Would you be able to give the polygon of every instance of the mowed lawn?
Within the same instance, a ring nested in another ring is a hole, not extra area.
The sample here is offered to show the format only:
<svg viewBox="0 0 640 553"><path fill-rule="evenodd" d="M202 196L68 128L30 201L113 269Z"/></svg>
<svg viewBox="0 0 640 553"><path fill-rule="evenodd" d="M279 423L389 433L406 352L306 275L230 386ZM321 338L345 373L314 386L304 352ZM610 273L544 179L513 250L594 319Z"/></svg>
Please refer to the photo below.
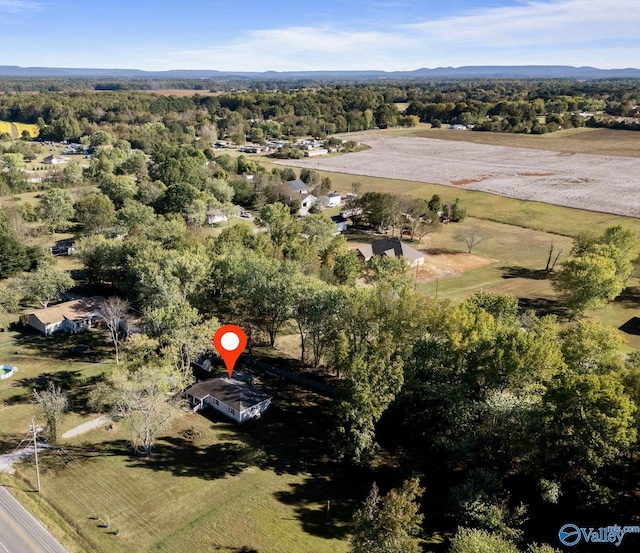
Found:
<svg viewBox="0 0 640 553"><path fill-rule="evenodd" d="M102 552L184 551L273 552L339 552L348 550L348 521L373 482L369 477L353 480L342 477L319 439L300 429L295 420L315 420L318 425L327 400L270 379L263 385L274 397L274 407L260 420L238 427L214 415L209 418L184 409L165 436L160 436L151 459L140 458L130 452L128 428L120 421L58 443L61 448L41 454L41 496L24 492L35 488L35 467L32 458L16 464L18 479L3 474L1 479L71 551ZM47 339L36 334L0 333L0 361L18 366L19 371L14 377L0 382L0 453L12 451L27 434L34 409L31 394L34 387L42 388L50 380L60 384L70 394L70 411L63 422L60 433L99 415L87 411L88 394L96 377L112 368L111 353L98 333L87 333L75 336L57 335ZM90 345L89 354L77 357L69 349L78 342ZM326 513L327 501L331 501L330 518Z"/></svg>
<svg viewBox="0 0 640 553"><path fill-rule="evenodd" d="M132 455L127 443L127 431L123 424L113 423L110 429L101 428L74 439L60 451L41 455L43 496L81 535L80 543L90 552L202 551L317 552L347 551L345 516L353 510L352 502L344 497L340 481L330 481L328 473L320 477L304 470L321 464L319 459L304 458L315 448L301 432L267 416L250 427L238 427L218 419L185 412L175 424L169 436L159 439L152 458L144 459ZM20 475L34 485L33 461L21 463ZM329 499L335 501L333 519L326 519L326 503Z"/></svg>

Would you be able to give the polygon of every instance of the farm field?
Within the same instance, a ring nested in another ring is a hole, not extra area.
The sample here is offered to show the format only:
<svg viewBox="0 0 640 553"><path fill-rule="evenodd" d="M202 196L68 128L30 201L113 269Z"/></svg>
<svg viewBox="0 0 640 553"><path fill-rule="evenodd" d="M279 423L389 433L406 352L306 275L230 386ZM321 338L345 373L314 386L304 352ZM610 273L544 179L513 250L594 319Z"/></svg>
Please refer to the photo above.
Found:
<svg viewBox="0 0 640 553"><path fill-rule="evenodd" d="M383 134L389 136L419 137L480 144L552 151L564 153L602 155L640 158L640 133L633 131L587 128L568 129L542 135L464 131L457 131L443 128L439 129L433 129L427 124L420 124L413 128L395 128L382 131L370 131L370 134ZM354 133L362 136L366 133ZM351 138L351 134L344 137Z"/></svg>
<svg viewBox="0 0 640 553"><path fill-rule="evenodd" d="M0 134L5 133L9 134L13 138L20 138L24 130L27 130L32 138L38 137L39 131L39 126L31 124L15 123L3 121L0 121Z"/></svg>
<svg viewBox="0 0 640 553"><path fill-rule="evenodd" d="M365 142L372 149L340 156L302 160L287 160L288 165L366 176L382 177L418 182L430 182L447 186L460 190L478 190L525 200L540 201L551 204L635 217L640 216L640 196L637 192L637 175L640 171L640 159L634 158L564 153L425 138L399 137L368 133L350 137Z"/></svg>

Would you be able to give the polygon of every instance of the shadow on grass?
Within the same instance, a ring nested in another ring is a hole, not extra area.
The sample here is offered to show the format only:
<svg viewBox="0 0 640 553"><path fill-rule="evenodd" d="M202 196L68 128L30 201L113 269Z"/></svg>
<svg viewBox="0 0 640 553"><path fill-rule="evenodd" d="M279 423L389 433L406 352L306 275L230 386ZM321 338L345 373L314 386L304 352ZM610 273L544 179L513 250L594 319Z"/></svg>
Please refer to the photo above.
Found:
<svg viewBox="0 0 640 553"><path fill-rule="evenodd" d="M103 336L97 330L76 334L56 333L46 337L30 327L24 327L20 325L15 325L15 329L18 333L14 339L16 350L23 350L25 356L36 355L43 358L96 363L112 357L112 350L105 345ZM82 344L89 346L85 353L74 353L72 348Z"/></svg>
<svg viewBox="0 0 640 553"><path fill-rule="evenodd" d="M633 317L626 322L618 329L628 334L635 335L640 335L640 317Z"/></svg>
<svg viewBox="0 0 640 553"><path fill-rule="evenodd" d="M353 511L359 507L369 491L371 486L370 478L349 478L341 473L330 475L313 475L306 478L302 483L290 485L290 489L286 491L275 492L275 497L282 503L293 506L295 512L305 532L328 539L344 539L349 535Z"/></svg>
<svg viewBox="0 0 640 553"><path fill-rule="evenodd" d="M161 471L167 471L177 476L196 477L207 480L212 480L237 475L250 466L256 465L256 458L259 454L241 443L232 441L212 444L205 446L198 446L185 439L176 437L169 437L158 440L150 458L132 456L130 448L127 454L129 458L128 466L145 468Z"/></svg>
<svg viewBox="0 0 640 553"><path fill-rule="evenodd" d="M613 302L614 304L618 304L626 308L633 308L640 307L640 287L627 287Z"/></svg>
<svg viewBox="0 0 640 553"><path fill-rule="evenodd" d="M551 273L544 270L534 270L519 266L503 266L498 269L504 272L502 278L506 279L519 278L534 280L545 280L550 279Z"/></svg>
<svg viewBox="0 0 640 553"><path fill-rule="evenodd" d="M522 310L533 310L538 316L555 315L561 319L568 319L569 313L567 309L561 305L556 300L545 298L519 298L518 307Z"/></svg>
<svg viewBox="0 0 640 553"><path fill-rule="evenodd" d="M88 414L92 412L88 407L89 397L90 392L102 378L102 374L89 378L84 378L80 370L63 370L59 371L44 372L35 377L18 379L14 382L16 386L26 388L31 391L42 391L47 389L50 383L60 387L63 392L67 394L69 410L84 415ZM6 405L11 405L34 400L30 393L18 394L10 397L5 400Z"/></svg>

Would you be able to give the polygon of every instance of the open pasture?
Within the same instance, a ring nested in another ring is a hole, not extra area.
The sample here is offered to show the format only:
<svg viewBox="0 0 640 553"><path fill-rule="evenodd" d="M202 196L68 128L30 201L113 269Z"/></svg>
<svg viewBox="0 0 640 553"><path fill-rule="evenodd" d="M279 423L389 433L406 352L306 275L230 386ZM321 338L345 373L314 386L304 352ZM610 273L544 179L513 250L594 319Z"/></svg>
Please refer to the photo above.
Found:
<svg viewBox="0 0 640 553"><path fill-rule="evenodd" d="M375 135L369 134L356 137L366 142L372 149L341 156L294 161L288 160L288 165L366 176L384 177L415 182L434 183L462 190L477 190L520 199L634 217L640 217L640 199L637 176L640 172L640 159L586 154L573 154L423 138L391 137L384 134Z"/></svg>

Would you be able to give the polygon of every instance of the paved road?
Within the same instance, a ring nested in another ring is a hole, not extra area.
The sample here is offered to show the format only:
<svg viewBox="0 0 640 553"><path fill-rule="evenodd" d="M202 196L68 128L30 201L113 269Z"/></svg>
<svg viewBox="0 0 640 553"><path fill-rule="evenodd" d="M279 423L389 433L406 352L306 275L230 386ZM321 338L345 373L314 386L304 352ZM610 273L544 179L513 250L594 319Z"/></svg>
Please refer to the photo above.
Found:
<svg viewBox="0 0 640 553"><path fill-rule="evenodd" d="M4 487L0 486L0 553L67 553L65 549L53 538L43 526L24 509L21 504L14 499Z"/></svg>

